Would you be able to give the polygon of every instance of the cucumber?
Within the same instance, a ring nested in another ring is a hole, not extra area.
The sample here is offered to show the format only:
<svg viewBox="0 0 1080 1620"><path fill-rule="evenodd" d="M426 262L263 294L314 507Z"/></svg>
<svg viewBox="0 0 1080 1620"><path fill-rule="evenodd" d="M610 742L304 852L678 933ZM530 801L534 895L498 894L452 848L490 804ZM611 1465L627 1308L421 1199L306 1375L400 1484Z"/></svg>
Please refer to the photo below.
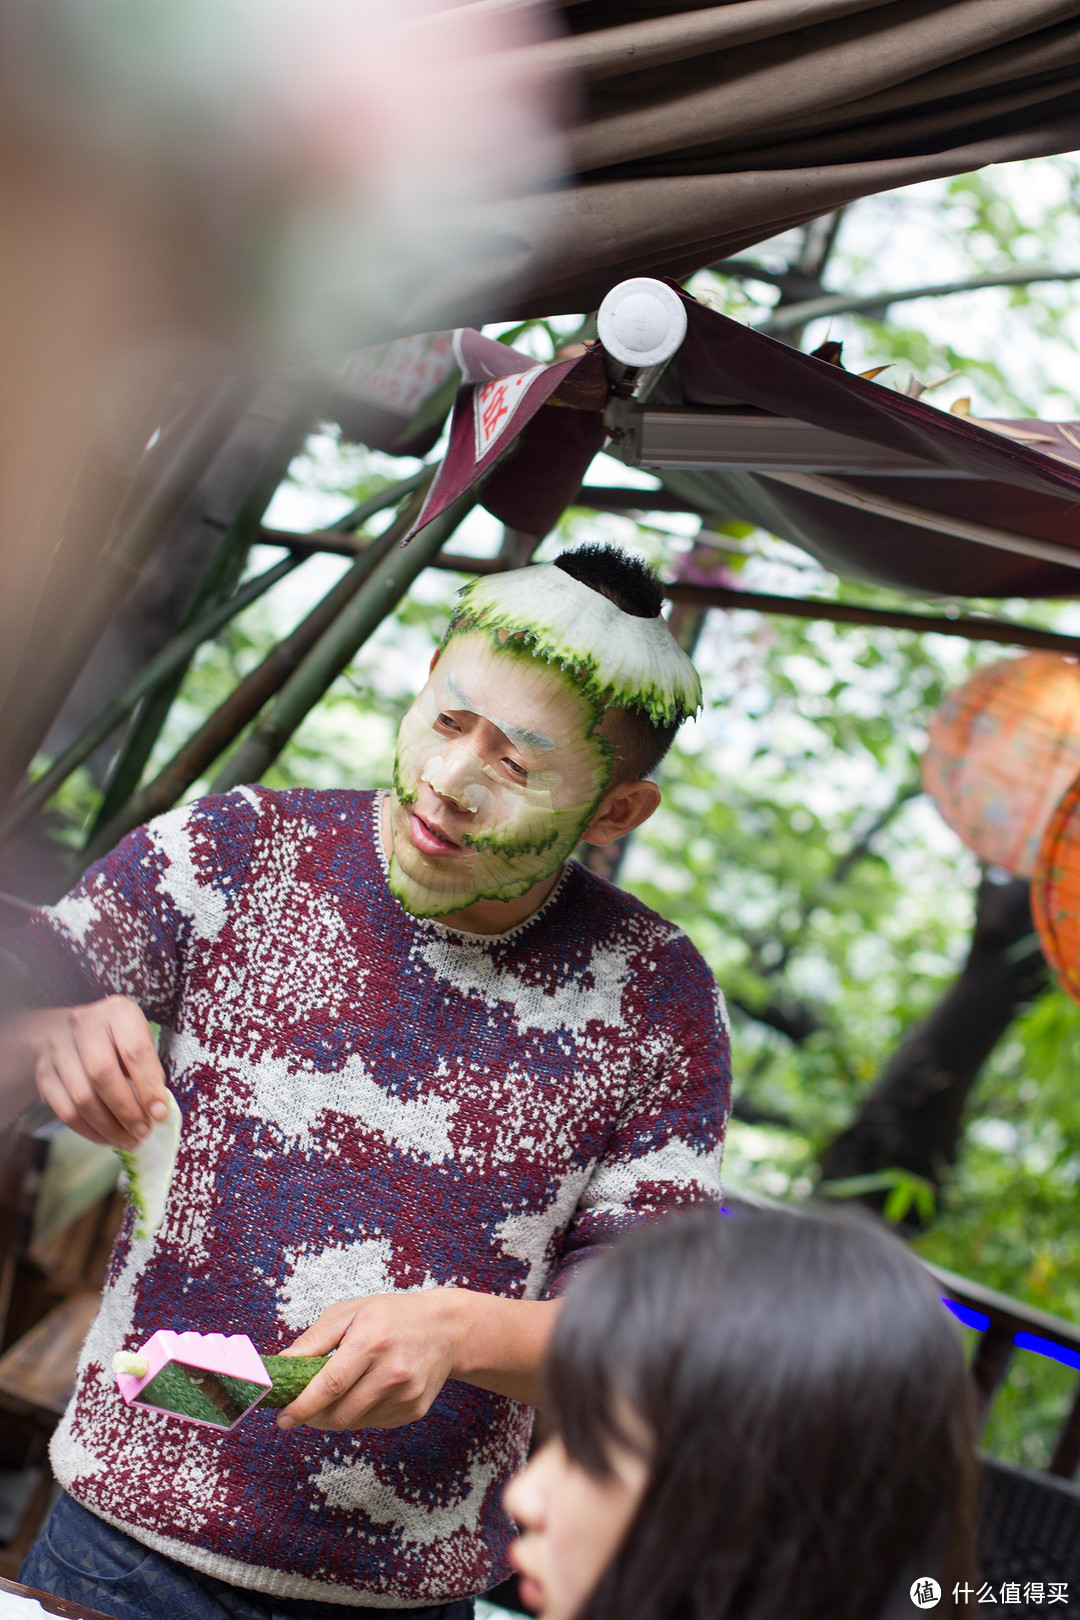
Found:
<svg viewBox="0 0 1080 1620"><path fill-rule="evenodd" d="M296 1357L277 1355L263 1355L262 1362L273 1382L260 1404L270 1408L282 1408L290 1404L303 1390L330 1359L328 1355L312 1357Z"/></svg>
<svg viewBox="0 0 1080 1620"><path fill-rule="evenodd" d="M259 1400L264 1387L251 1381L210 1371L179 1362L168 1362L136 1397L136 1401L176 1415L199 1419L216 1427L229 1428Z"/></svg>
<svg viewBox="0 0 1080 1620"><path fill-rule="evenodd" d="M302 1357L271 1355L260 1358L272 1383L270 1390L254 1382L175 1361L169 1361L135 1397L138 1403L180 1416L197 1419L227 1429L256 1404L272 1408L285 1408L297 1397L329 1360L330 1356ZM146 1357L119 1351L114 1358L114 1371L142 1375L147 1367Z"/></svg>

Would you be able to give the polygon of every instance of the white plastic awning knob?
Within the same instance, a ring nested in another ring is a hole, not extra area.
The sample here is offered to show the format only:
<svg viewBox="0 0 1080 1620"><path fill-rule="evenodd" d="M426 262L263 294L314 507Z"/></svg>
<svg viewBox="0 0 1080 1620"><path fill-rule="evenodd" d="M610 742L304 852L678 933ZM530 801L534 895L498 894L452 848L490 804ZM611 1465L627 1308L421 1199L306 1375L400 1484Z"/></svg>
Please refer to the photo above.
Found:
<svg viewBox="0 0 1080 1620"><path fill-rule="evenodd" d="M598 313L598 335L605 351L620 363L641 368L662 363L673 357L686 335L687 321L685 306L675 290L653 278L632 278L617 285L605 296Z"/></svg>

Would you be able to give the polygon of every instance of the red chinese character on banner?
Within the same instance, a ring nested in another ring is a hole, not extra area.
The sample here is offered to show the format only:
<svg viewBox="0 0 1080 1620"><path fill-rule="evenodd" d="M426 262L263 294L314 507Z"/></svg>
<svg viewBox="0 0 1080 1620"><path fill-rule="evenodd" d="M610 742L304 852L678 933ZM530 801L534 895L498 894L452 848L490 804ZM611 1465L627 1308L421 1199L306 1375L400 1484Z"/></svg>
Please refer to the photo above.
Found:
<svg viewBox="0 0 1080 1620"><path fill-rule="evenodd" d="M514 415L530 386L548 369L542 364L523 372L491 380L477 386L474 395L475 456L477 463L483 459L506 431L510 419Z"/></svg>
<svg viewBox="0 0 1080 1620"><path fill-rule="evenodd" d="M510 387L507 381L499 380L486 385L483 391L484 397L481 407L481 422L485 437L489 442L496 436L502 420L509 415L510 409L509 399Z"/></svg>

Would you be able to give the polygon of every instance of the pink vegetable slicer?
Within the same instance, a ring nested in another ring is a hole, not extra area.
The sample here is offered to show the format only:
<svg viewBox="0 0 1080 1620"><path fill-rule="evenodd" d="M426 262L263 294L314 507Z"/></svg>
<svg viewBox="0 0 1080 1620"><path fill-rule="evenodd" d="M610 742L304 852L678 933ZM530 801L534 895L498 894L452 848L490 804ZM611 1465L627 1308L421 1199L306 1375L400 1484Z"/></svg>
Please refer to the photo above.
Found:
<svg viewBox="0 0 1080 1620"><path fill-rule="evenodd" d="M273 1381L251 1339L243 1334L231 1335L157 1330L135 1354L121 1352L113 1359L117 1385L125 1402L157 1409L207 1427L231 1430L265 1397Z"/></svg>

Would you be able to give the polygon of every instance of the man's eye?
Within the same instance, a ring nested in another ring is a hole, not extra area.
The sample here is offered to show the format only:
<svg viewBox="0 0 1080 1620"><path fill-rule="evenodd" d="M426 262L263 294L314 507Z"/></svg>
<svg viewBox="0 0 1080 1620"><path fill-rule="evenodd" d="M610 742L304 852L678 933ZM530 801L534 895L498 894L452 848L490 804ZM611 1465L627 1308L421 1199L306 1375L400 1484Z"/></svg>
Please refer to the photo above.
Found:
<svg viewBox="0 0 1080 1620"><path fill-rule="evenodd" d="M444 713L440 713L437 718L437 723L445 728L455 731L459 731L460 727L456 721L450 716Z"/></svg>
<svg viewBox="0 0 1080 1620"><path fill-rule="evenodd" d="M512 776L517 780L523 781L527 780L528 772L523 766L513 759L506 757L502 762Z"/></svg>

